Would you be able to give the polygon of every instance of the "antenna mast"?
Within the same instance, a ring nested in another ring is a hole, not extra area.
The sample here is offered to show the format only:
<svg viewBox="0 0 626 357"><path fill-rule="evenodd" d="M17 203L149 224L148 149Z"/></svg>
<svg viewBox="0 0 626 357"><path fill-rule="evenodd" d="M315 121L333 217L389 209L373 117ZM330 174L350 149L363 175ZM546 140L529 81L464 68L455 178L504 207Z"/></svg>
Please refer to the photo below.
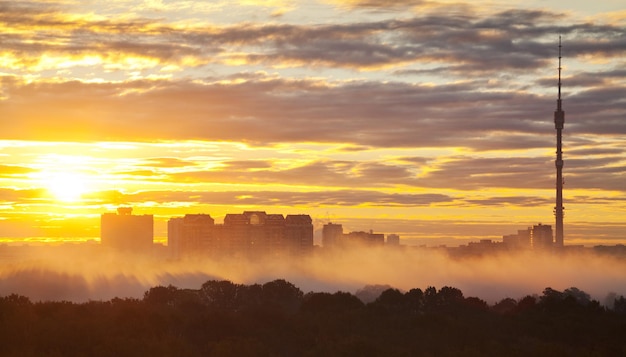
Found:
<svg viewBox="0 0 626 357"><path fill-rule="evenodd" d="M564 127L564 113L562 109L561 88L561 70L562 72L561 61L562 56L561 53L561 36L559 36L559 55L558 59L559 63L558 70L558 90L557 109L554 113L554 118L556 133L556 158L555 162L556 170L556 203L554 211L556 221L555 234L555 246L558 248L563 247L564 242L563 223L564 212L563 201L563 196L562 192L563 188L563 180L562 171L564 164L562 156L562 131Z"/></svg>

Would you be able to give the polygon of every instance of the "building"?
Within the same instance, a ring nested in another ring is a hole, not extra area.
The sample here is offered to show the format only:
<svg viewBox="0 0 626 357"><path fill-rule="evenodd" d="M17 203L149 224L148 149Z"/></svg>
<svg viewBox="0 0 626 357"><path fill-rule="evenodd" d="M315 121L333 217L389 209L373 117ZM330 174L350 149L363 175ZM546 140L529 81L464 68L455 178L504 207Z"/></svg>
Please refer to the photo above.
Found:
<svg viewBox="0 0 626 357"><path fill-rule="evenodd" d="M503 243L507 248L513 250L528 249L532 249L531 234L532 229L533 228L529 227L525 230L518 230L518 234L504 235L503 238Z"/></svg>
<svg viewBox="0 0 626 357"><path fill-rule="evenodd" d="M173 218L168 221L168 245L171 255L176 258L183 256L195 255L199 252L214 249L220 244L214 238L215 233L214 226L215 228L214 220L209 214L188 214L183 217Z"/></svg>
<svg viewBox="0 0 626 357"><path fill-rule="evenodd" d="M384 245L384 234L373 233L372 231L367 232L361 231L351 232L344 235L344 240L346 240L348 244L353 243L357 243L362 245L371 246L380 246Z"/></svg>
<svg viewBox="0 0 626 357"><path fill-rule="evenodd" d="M323 226L322 235L322 243L323 247L327 248L331 248L340 244L343 234L343 228L341 224L328 223Z"/></svg>
<svg viewBox="0 0 626 357"><path fill-rule="evenodd" d="M465 246L460 246L455 249L449 250L454 256L462 257L465 256L474 256L491 255L496 254L502 252L505 248L504 242L495 242L490 239L482 239L478 242L470 242Z"/></svg>
<svg viewBox="0 0 626 357"><path fill-rule="evenodd" d="M510 250L531 249L545 249L553 247L554 243L553 238L552 227L549 225L540 224L529 227L525 230L518 230L518 234L504 235L503 238L503 243L506 248Z"/></svg>
<svg viewBox="0 0 626 357"><path fill-rule="evenodd" d="M344 247L353 245L382 246L385 242L384 234L373 233L372 231L367 232L359 231L347 233L343 233L343 226L338 224L329 223L323 226L322 239L322 243L325 248Z"/></svg>
<svg viewBox="0 0 626 357"><path fill-rule="evenodd" d="M287 215L285 219L285 242L287 251L290 255L297 256L305 255L311 253L313 250L314 243L312 218L308 215Z"/></svg>
<svg viewBox="0 0 626 357"><path fill-rule="evenodd" d="M552 227L549 225L543 225L540 223L532 227L531 233L531 237L532 245L533 249L548 249L552 248L554 244Z"/></svg>
<svg viewBox="0 0 626 357"><path fill-rule="evenodd" d="M246 211L240 214L226 214L223 225L215 224L213 219L208 215L190 215L170 219L168 223L168 244L174 257L207 256L229 256L238 255L250 257L280 255L300 256L306 254L313 249L313 230L312 219L307 215L296 215L268 214L262 211Z"/></svg>
<svg viewBox="0 0 626 357"><path fill-rule="evenodd" d="M137 253L152 252L154 230L153 215L133 215L131 207L121 207L117 209L117 213L105 213L101 215L101 244L105 247L119 251Z"/></svg>
<svg viewBox="0 0 626 357"><path fill-rule="evenodd" d="M388 234L386 240L386 244L389 246L399 246L400 244L400 236L396 234Z"/></svg>

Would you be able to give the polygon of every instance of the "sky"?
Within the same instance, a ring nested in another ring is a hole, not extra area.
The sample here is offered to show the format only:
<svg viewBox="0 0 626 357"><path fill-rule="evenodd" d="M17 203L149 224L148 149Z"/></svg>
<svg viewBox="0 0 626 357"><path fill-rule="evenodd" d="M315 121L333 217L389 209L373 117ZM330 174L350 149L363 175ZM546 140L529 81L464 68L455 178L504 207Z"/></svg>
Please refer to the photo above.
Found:
<svg viewBox="0 0 626 357"><path fill-rule="evenodd" d="M554 224L555 178L555 131L553 117L557 96L559 35L562 41L562 92L565 127L563 134L565 230L565 245L626 244L626 13L622 0L576 1L319 0L211 1L110 0L105 2L65 0L0 1L0 242L68 242L98 239L100 214L131 205L135 214L154 214L156 240L165 241L167 219L192 213L208 213L220 223L225 214L254 210L286 214L310 214L318 236L323 223L341 223L346 231L368 230L399 234L404 245L457 245L480 239L497 239L538 223Z"/></svg>

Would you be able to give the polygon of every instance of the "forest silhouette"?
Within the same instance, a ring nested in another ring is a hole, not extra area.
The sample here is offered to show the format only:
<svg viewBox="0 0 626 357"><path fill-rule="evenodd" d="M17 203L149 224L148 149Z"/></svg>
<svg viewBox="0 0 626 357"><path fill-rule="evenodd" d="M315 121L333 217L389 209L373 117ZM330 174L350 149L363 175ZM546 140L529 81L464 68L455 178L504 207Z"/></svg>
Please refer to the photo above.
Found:
<svg viewBox="0 0 626 357"><path fill-rule="evenodd" d="M346 292L303 292L292 283L281 279L261 284L244 285L225 280L209 280L198 289L181 289L171 285L151 287L141 299L125 298L77 303L62 301L34 301L17 294L0 297L0 355L7 356L397 356L621 356L626 354L626 301L623 296L615 297L612 306L604 306L579 289L571 288L562 291L546 288L541 295L529 295L519 299L505 298L491 305L476 297L465 297L462 291L453 287L414 289L404 292L397 289L369 286L354 294ZM373 301L363 302L363 297L372 296L377 288L379 294Z"/></svg>

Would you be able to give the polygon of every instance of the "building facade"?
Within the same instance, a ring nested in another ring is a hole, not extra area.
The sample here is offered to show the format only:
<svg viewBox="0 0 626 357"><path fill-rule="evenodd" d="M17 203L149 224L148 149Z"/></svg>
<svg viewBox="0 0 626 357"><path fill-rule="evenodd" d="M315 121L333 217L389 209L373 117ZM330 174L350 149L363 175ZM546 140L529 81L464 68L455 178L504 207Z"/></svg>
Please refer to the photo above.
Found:
<svg viewBox="0 0 626 357"><path fill-rule="evenodd" d="M322 244L324 248L331 248L341 243L342 238L343 234L343 228L341 224L328 223L323 226L322 237Z"/></svg>
<svg viewBox="0 0 626 357"><path fill-rule="evenodd" d="M268 214L262 211L246 211L240 214L226 214L223 224L215 224L213 219L208 215L187 215L183 217L173 218L168 222L168 244L174 257L207 256L234 256L238 255L250 257L280 255L299 256L309 253L313 247L313 230L312 219L307 215L296 215Z"/></svg>
<svg viewBox="0 0 626 357"><path fill-rule="evenodd" d="M322 237L322 243L325 248L343 247L351 245L381 246L385 244L385 239L384 234L374 233L371 231L367 232L361 231L343 233L343 226L338 224L329 223L323 226Z"/></svg>
<svg viewBox="0 0 626 357"><path fill-rule="evenodd" d="M552 227L549 225L544 225L540 224L533 226L531 233L531 238L533 249L548 249L552 248L554 244Z"/></svg>
<svg viewBox="0 0 626 357"><path fill-rule="evenodd" d="M400 236L397 234L388 234L386 238L386 244L390 246L399 246L400 244Z"/></svg>
<svg viewBox="0 0 626 357"><path fill-rule="evenodd" d="M154 230L153 215L133 215L131 207L121 207L117 209L117 213L105 213L101 215L101 244L105 247L118 251L124 252L139 253L151 252L153 247L153 240Z"/></svg>
<svg viewBox="0 0 626 357"><path fill-rule="evenodd" d="M532 249L545 249L552 248L554 244L552 227L549 225L544 225L540 223L539 224L529 227L525 230L518 230L518 234L504 235L503 238L503 243L509 250Z"/></svg>

